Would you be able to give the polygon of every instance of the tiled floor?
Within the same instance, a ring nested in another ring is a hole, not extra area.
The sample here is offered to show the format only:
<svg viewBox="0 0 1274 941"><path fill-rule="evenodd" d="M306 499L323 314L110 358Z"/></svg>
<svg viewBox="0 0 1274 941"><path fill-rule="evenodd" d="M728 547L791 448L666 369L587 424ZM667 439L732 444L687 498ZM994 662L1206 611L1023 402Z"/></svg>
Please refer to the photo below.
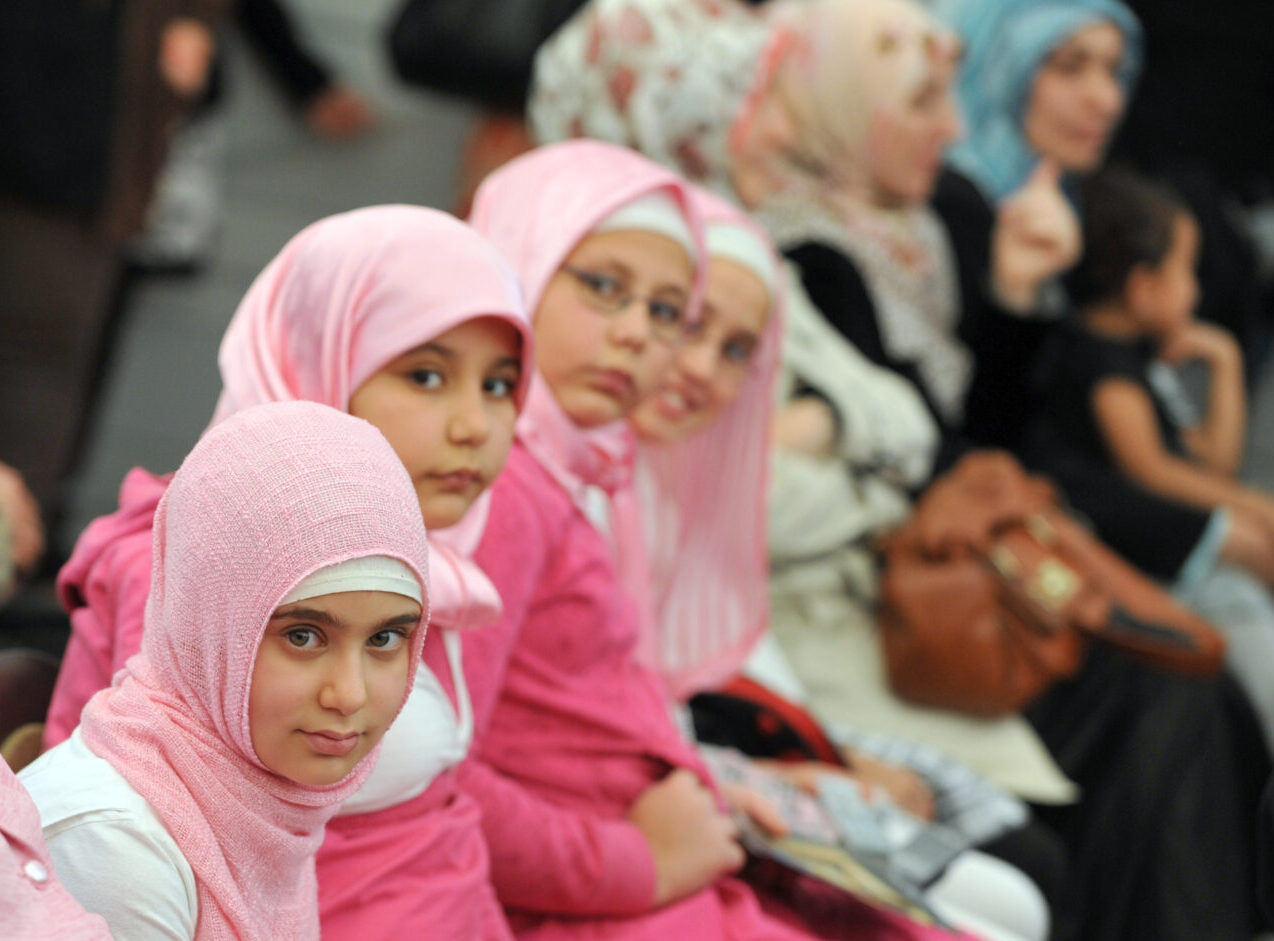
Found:
<svg viewBox="0 0 1274 941"><path fill-rule="evenodd" d="M238 47L233 48L227 109L229 136L223 233L216 261L197 277L152 279L139 287L130 306L63 534L66 545L90 518L114 508L117 486L128 467L140 464L155 470L174 469L209 419L219 385L215 361L216 346L237 301L254 276L290 235L312 220L335 211L381 202L404 201L447 207L457 151L473 112L462 104L401 87L390 74L380 45L385 20L401 0L288 0L312 44L348 81L375 100L380 110L380 126L369 138L338 145L317 142L288 114L255 65ZM1249 476L1274 487L1274 381L1267 379L1253 409L1253 439L1248 466Z"/></svg>

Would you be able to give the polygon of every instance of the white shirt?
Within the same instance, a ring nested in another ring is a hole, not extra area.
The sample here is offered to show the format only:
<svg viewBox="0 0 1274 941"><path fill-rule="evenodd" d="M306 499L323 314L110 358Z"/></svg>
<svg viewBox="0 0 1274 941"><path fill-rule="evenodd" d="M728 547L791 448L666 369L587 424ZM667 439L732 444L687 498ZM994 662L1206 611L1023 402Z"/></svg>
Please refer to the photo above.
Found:
<svg viewBox="0 0 1274 941"><path fill-rule="evenodd" d="M77 728L70 737L18 773L39 811L44 835L59 880L86 910L103 915L114 937L131 941L189 941L194 938L198 915L198 895L193 871L152 807L113 766L87 749Z"/></svg>
<svg viewBox="0 0 1274 941"><path fill-rule="evenodd" d="M357 792L341 805L339 815L368 813L404 803L424 792L437 775L462 761L468 752L473 730L472 713L461 661L461 639L452 631L445 631L443 638L456 690L460 714L455 710L438 680L427 666L421 664L403 709L383 738L373 771Z"/></svg>

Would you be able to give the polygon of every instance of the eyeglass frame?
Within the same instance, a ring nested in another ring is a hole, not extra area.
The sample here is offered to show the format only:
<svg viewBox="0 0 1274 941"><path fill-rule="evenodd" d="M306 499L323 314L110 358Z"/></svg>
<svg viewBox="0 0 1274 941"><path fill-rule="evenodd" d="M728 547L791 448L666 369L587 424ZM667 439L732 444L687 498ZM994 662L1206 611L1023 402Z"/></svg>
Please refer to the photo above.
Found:
<svg viewBox="0 0 1274 941"><path fill-rule="evenodd" d="M684 306L647 295L642 295L629 291L622 292L612 303L588 283L590 278L606 278L618 281L613 275L582 268L569 264L562 264L559 270L571 276L590 308L599 313L613 316L621 314L635 301L641 301L645 307L650 326L650 333L653 339L667 346L679 346L684 341L688 325L687 312ZM680 316L676 324L676 331L665 336L661 334L661 328L666 322L656 316L652 306L658 304L679 309Z"/></svg>

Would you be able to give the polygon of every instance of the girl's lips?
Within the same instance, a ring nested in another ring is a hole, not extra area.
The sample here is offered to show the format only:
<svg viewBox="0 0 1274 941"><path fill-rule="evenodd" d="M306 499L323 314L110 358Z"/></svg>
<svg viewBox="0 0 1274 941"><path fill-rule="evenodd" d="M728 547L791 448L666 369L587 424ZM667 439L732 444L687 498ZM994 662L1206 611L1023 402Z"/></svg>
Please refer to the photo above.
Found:
<svg viewBox="0 0 1274 941"><path fill-rule="evenodd" d="M597 370L592 377L590 384L597 390L613 398L620 400L627 400L633 393L635 389L635 382L632 376L625 371L613 369Z"/></svg>
<svg viewBox="0 0 1274 941"><path fill-rule="evenodd" d="M463 492L482 482L482 474L475 470L465 469L441 473L435 473L430 475L438 489L447 492Z"/></svg>
<svg viewBox="0 0 1274 941"><path fill-rule="evenodd" d="M673 421L679 421L689 415L694 409L687 397L676 389L668 388L657 394L654 399L654 404L657 410L666 418Z"/></svg>
<svg viewBox="0 0 1274 941"><path fill-rule="evenodd" d="M358 733L343 734L324 732L302 732L314 750L323 755L339 757L345 756L352 752L357 745L360 737Z"/></svg>

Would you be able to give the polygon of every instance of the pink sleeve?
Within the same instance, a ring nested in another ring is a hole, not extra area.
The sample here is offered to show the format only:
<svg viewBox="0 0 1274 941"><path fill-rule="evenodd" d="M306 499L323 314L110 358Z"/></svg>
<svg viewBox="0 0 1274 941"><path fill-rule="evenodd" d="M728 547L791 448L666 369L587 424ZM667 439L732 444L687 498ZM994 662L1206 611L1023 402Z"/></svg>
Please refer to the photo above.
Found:
<svg viewBox="0 0 1274 941"><path fill-rule="evenodd" d="M44 748L49 748L65 740L79 723L80 714L90 698L98 691L109 686L114 675L129 657L140 650L145 605L150 585L151 538L149 532L131 534L95 563L82 588L82 605L71 611L72 632L65 652L46 721Z"/></svg>
<svg viewBox="0 0 1274 941"><path fill-rule="evenodd" d="M458 768L461 785L481 806L484 832L490 852L492 879L502 904L527 910L575 915L624 915L650 911L655 896L655 869L649 847L642 833L625 820L607 820L569 810L537 797L478 758L484 733L497 703L507 667L535 593L548 568L554 537L562 525L552 512L553 501L538 492L538 470L516 446L508 466L494 486L490 520L474 558L499 589L504 611L498 622L463 634L465 673L474 707L475 735L473 755Z"/></svg>
<svg viewBox="0 0 1274 941"><path fill-rule="evenodd" d="M113 589L100 603L112 609L115 638L111 669L113 676L131 656L140 651L144 621L144 615L151 582L151 536L147 534L121 554L118 576Z"/></svg>
<svg viewBox="0 0 1274 941"><path fill-rule="evenodd" d="M536 797L474 757L458 768L461 785L481 806L484 837L489 847L492 882L503 905L525 910L575 916L632 915L650 911L655 901L655 868L648 844L642 832L625 820L605 820L564 809Z"/></svg>

